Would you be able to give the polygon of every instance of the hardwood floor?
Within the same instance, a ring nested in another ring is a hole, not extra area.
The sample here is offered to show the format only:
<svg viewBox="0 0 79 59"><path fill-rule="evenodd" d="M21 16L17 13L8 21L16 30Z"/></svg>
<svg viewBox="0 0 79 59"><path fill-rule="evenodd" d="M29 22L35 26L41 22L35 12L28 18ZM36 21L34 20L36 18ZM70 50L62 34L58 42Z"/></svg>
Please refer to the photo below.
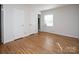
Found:
<svg viewBox="0 0 79 59"><path fill-rule="evenodd" d="M79 39L67 37L59 35L48 33L44 32L40 32L38 33L37 33L33 35L31 35L27 37L25 37L21 39L7 43L3 45L4 44L0 44L0 53L5 54L54 54L52 53L57 54L55 53L59 54L62 53L60 54L64 53L62 54L69 53L79 53Z"/></svg>

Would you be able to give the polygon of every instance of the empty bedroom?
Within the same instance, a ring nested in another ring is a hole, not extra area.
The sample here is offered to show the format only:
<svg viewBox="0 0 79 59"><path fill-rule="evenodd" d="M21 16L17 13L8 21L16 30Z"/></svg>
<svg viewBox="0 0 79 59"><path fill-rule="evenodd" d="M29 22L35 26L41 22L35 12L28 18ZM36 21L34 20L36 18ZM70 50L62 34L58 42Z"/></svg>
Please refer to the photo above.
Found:
<svg viewBox="0 0 79 59"><path fill-rule="evenodd" d="M1 23L0 28L1 33L0 36L0 54L78 54L79 52L79 5L77 4L4 4L0 5L0 25Z"/></svg>

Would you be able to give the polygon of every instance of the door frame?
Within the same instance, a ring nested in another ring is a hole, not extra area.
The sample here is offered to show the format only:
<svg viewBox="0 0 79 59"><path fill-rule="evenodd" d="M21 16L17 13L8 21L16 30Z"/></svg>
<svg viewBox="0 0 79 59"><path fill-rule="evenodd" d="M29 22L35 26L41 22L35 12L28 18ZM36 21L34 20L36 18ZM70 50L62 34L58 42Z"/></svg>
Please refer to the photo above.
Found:
<svg viewBox="0 0 79 59"><path fill-rule="evenodd" d="M3 5L1 4L0 3L1 8L0 6L1 10L1 21L0 19L1 23L0 21L1 26L0 24L1 28L0 32L1 31L0 33L1 37L0 39L0 43L4 43L4 23L3 16L4 18L3 13L4 13L3 9Z"/></svg>

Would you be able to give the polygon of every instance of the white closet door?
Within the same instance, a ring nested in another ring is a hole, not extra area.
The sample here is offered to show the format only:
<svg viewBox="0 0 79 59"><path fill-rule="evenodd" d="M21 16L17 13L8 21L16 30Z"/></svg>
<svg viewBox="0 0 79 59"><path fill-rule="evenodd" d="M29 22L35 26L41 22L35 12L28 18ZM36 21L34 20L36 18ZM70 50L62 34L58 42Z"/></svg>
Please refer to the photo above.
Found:
<svg viewBox="0 0 79 59"><path fill-rule="evenodd" d="M14 39L16 39L20 38L24 36L24 11L16 9L15 8L14 15L14 26L13 24L14 28Z"/></svg>

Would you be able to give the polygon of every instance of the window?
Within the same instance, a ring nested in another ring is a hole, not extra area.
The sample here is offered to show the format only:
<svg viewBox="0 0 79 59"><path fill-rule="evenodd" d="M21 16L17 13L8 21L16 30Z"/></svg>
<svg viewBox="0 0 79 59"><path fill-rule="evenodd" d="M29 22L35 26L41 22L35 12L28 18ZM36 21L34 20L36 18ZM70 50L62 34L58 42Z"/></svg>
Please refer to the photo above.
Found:
<svg viewBox="0 0 79 59"><path fill-rule="evenodd" d="M49 15L45 15L44 17L44 21L47 27L48 26L53 26L53 15L51 14Z"/></svg>

